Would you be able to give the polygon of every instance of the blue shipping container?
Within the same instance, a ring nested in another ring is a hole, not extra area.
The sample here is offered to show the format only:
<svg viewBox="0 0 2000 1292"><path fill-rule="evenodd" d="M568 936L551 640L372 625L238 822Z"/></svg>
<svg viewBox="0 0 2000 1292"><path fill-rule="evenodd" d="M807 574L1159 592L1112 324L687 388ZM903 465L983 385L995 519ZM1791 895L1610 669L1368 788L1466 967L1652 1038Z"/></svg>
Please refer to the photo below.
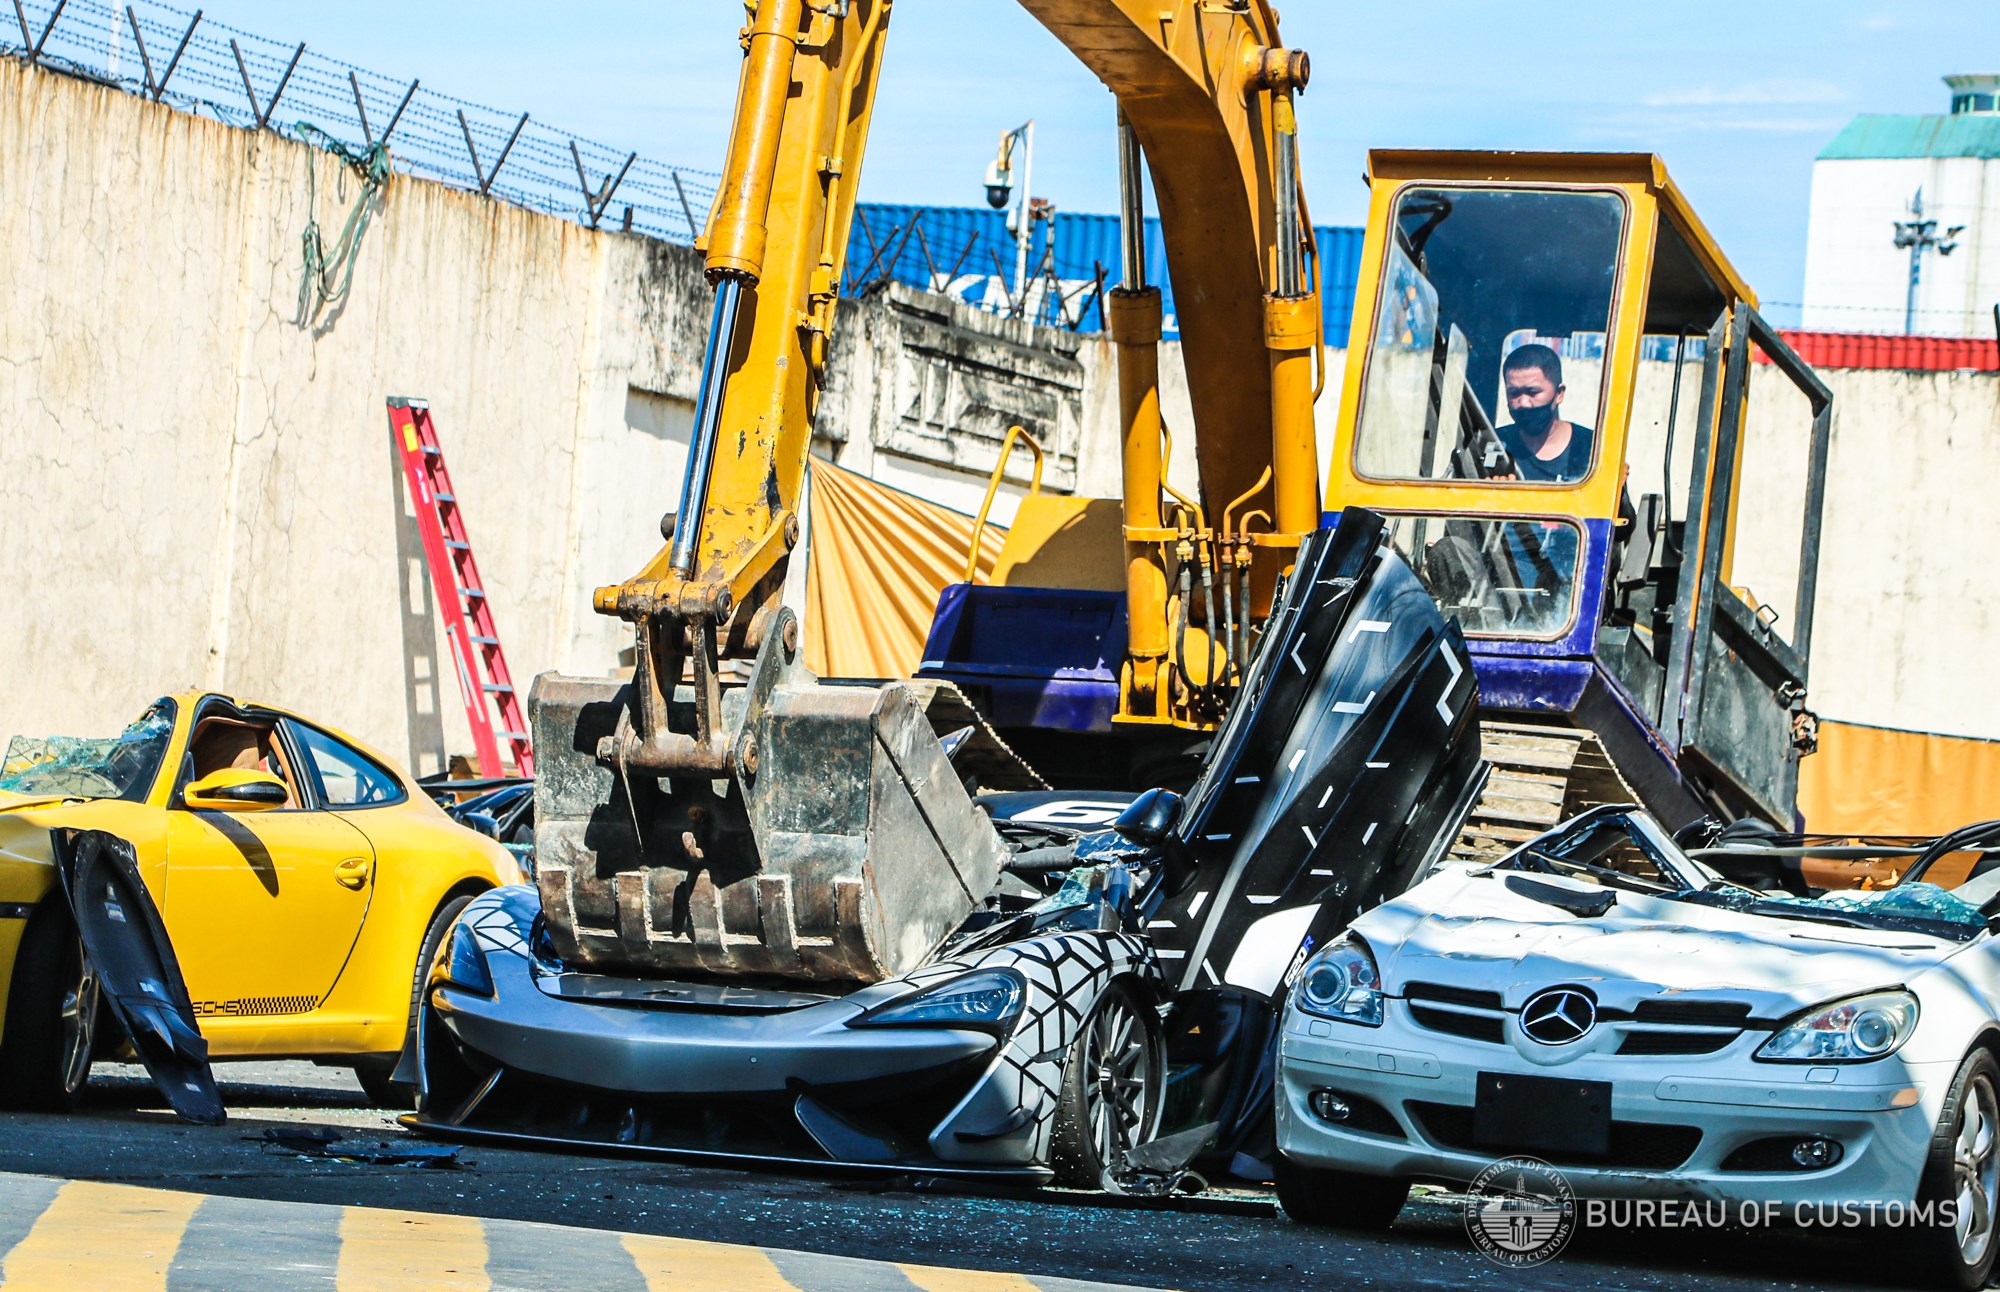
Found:
<svg viewBox="0 0 2000 1292"><path fill-rule="evenodd" d="M1000 313L1010 307L1016 260L1016 241L1007 228L1007 212L975 207L932 207L861 203L848 250L846 279L850 293L886 277L923 290L940 291L979 307ZM1117 216L1058 212L1053 223L1037 222L1029 257L1028 314L1039 322L1091 333L1104 330L1102 293L1117 285L1120 276L1121 238ZM1322 225L1314 230L1321 263L1322 300L1328 344L1345 346L1357 284L1363 229ZM1147 220L1148 275L1163 289L1166 337L1178 339L1172 288L1165 275L1165 250L1157 219ZM1034 279L1053 235L1053 286L1047 272Z"/></svg>

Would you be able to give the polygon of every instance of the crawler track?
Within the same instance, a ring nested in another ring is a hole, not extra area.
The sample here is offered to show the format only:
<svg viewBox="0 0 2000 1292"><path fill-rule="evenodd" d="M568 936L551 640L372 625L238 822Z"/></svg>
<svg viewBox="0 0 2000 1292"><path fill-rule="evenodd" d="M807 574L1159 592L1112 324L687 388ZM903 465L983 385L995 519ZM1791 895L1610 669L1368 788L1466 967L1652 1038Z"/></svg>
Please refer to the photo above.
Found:
<svg viewBox="0 0 2000 1292"><path fill-rule="evenodd" d="M1491 720L1481 720L1481 751L1494 770L1449 853L1449 860L1463 862L1492 861L1527 840L1587 808L1603 803L1639 801L1637 795L1623 780L1592 733L1575 728Z"/></svg>

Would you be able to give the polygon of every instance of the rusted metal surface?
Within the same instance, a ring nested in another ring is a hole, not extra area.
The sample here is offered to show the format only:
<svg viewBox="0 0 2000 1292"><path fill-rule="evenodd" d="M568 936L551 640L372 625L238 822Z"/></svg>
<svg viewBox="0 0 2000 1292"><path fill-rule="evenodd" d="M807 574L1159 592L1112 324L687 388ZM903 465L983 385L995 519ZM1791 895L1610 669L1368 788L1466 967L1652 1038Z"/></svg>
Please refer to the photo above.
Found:
<svg viewBox="0 0 2000 1292"><path fill-rule="evenodd" d="M876 982L919 966L997 881L1006 850L987 818L974 807L925 710L936 698L899 683L846 685L823 683L804 669L782 620L760 651L748 685L723 692L721 706L730 767L657 777L598 758L599 743L616 732L632 695L624 682L543 675L530 698L531 722L547 753L537 783L538 880L555 949L568 962L605 970L850 983ZM669 706L681 716L695 709L693 688L683 685Z"/></svg>

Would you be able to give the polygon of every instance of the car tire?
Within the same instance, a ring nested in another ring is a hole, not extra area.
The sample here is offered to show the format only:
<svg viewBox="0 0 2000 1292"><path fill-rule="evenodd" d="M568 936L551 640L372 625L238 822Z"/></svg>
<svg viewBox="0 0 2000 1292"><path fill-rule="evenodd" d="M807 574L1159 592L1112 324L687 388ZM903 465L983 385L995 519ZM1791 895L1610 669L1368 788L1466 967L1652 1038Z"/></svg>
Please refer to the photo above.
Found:
<svg viewBox="0 0 2000 1292"><path fill-rule="evenodd" d="M1364 1175L1303 1165L1279 1153L1273 1166L1279 1203L1291 1219L1308 1225L1378 1231L1389 1229L1408 1199L1410 1184L1408 1180Z"/></svg>
<svg viewBox="0 0 2000 1292"><path fill-rule="evenodd" d="M411 1087L395 1082L392 1078L400 1056L374 1056L353 1064L353 1071L371 1106L402 1111L414 1106Z"/></svg>
<svg viewBox="0 0 2000 1292"><path fill-rule="evenodd" d="M1920 1276L1912 1283L1968 1291L1984 1287L2000 1250L2000 1227L1996 1227L1996 1183L2000 1183L2000 1064L1988 1050L1977 1049L1963 1061L1952 1081L1930 1146L1917 1194L1919 1204L1954 1203L1953 1225L1914 1225L1900 1231L1908 1270Z"/></svg>
<svg viewBox="0 0 2000 1292"><path fill-rule="evenodd" d="M472 895L461 895L446 901L433 916L420 947L412 974L408 1016L403 1048L395 1056L372 1056L354 1065L355 1074L368 1098L378 1106L402 1109L415 1107L414 1087L392 1080L392 1074L414 1043L418 1014L428 971L449 929L472 899Z"/></svg>
<svg viewBox="0 0 2000 1292"><path fill-rule="evenodd" d="M0 1039L0 1106L31 1111L69 1111L79 1105L87 1082L102 1016L100 987L85 955L76 929L65 911L47 907L47 901L61 902L60 896L49 898L25 931L17 952L8 998L4 1039Z"/></svg>
<svg viewBox="0 0 2000 1292"><path fill-rule="evenodd" d="M1061 1092L1055 1120L1050 1162L1058 1186L1086 1189L1101 1189L1106 1168L1118 1165L1120 1152L1154 1137L1160 1119L1165 1068L1164 1042L1156 1013L1133 988L1123 983L1113 983L1101 994L1069 1048L1064 1065Z"/></svg>

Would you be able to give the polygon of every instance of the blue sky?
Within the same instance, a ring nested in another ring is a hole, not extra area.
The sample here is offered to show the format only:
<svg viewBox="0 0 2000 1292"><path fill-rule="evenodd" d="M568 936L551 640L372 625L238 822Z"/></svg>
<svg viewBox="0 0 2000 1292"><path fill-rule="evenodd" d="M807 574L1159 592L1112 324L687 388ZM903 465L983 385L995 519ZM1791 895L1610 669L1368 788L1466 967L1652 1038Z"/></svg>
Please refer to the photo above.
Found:
<svg viewBox="0 0 2000 1292"><path fill-rule="evenodd" d="M1659 151L1723 245L1784 324L1800 296L1811 158L1857 112L1943 112L1943 73L2000 68L2000 2L1972 0L1923 7L1870 0L1687 0L1677 4L1530 5L1454 0L1385 4L1369 0L1292 0L1282 5L1285 41L1312 54L1315 80L1300 104L1308 196L1320 223L1359 223L1365 208L1360 176L1368 147L1449 147ZM734 38L744 10L736 0L596 0L567 6L503 0L475 5L379 0L201 0L210 18L471 99L665 161L713 171L721 161L739 59ZM868 201L973 204L998 131L1033 115L1037 123L1036 193L1071 211L1114 210L1113 110L1108 92L1012 0L901 0L893 20L891 49L861 191Z"/></svg>

